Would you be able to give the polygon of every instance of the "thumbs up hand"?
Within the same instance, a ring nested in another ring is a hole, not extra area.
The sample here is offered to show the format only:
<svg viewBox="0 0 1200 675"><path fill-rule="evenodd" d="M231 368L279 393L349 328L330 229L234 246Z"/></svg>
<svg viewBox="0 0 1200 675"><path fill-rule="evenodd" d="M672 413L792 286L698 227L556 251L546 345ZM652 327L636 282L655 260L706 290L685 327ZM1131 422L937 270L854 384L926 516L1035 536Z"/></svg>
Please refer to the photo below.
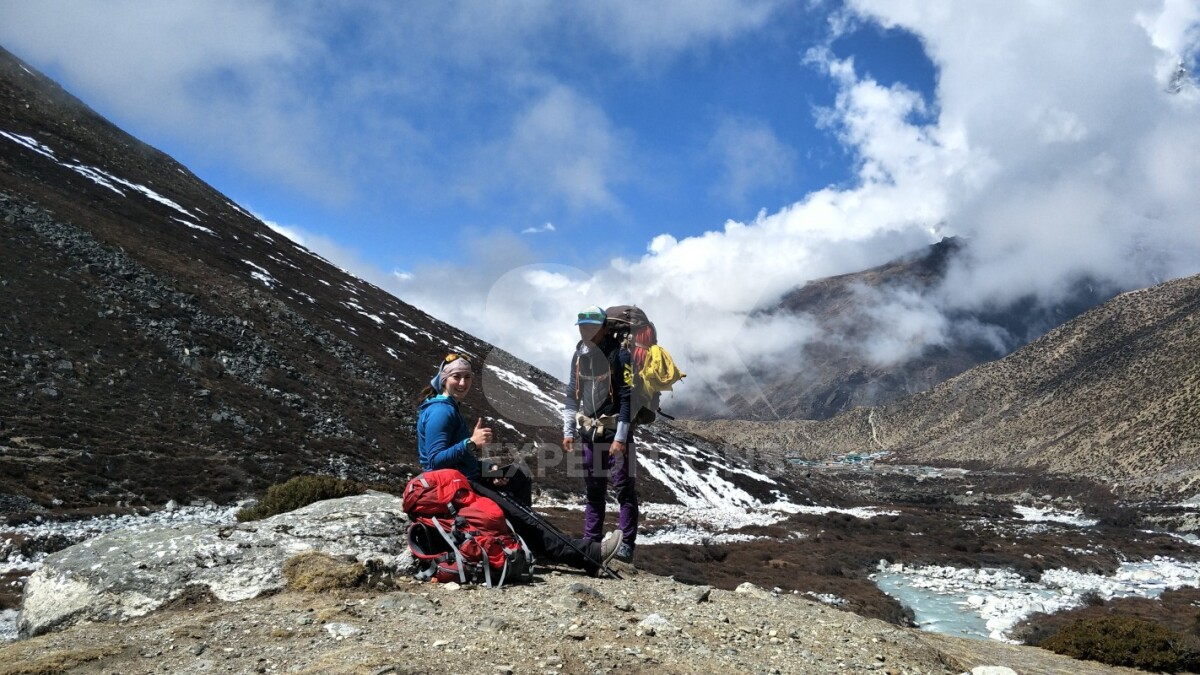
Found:
<svg viewBox="0 0 1200 675"><path fill-rule="evenodd" d="M477 419L477 423L471 436L471 440L477 449L481 449L485 446L493 441L493 433L492 429L483 426L484 422L483 417Z"/></svg>

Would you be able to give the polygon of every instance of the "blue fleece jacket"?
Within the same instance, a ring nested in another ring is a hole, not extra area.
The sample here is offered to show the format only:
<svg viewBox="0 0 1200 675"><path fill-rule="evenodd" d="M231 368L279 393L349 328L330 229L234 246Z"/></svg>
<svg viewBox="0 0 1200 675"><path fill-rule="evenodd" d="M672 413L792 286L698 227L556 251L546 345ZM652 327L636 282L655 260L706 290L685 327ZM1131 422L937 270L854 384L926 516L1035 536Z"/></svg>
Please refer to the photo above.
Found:
<svg viewBox="0 0 1200 675"><path fill-rule="evenodd" d="M450 468L460 470L469 480L479 480L481 476L480 461L466 446L471 432L454 399L446 394L425 400L421 405L417 425L418 452L420 464L424 470L430 470Z"/></svg>

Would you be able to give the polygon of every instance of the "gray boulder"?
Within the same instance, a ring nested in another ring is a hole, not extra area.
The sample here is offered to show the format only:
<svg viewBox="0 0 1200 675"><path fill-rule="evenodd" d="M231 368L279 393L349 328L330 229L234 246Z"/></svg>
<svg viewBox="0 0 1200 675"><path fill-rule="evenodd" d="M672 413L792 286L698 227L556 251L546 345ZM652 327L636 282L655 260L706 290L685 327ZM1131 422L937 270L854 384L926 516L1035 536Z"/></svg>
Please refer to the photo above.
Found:
<svg viewBox="0 0 1200 675"><path fill-rule="evenodd" d="M194 525L111 532L52 554L27 581L18 623L20 637L30 637L83 620L108 621L144 615L200 587L222 601L240 601L282 588L286 584L282 571L285 560L297 554L312 551L351 556L362 562L373 560L398 574L410 573L414 564L405 537L407 522L400 497L371 491L363 495L325 501L259 521L216 526Z"/></svg>

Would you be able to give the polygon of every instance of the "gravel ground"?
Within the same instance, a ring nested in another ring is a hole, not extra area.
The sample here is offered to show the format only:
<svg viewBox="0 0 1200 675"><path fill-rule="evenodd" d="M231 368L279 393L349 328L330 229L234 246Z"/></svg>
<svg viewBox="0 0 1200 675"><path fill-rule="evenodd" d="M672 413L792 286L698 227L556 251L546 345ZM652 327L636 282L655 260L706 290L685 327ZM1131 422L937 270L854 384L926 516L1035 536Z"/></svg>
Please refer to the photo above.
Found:
<svg viewBox="0 0 1200 675"><path fill-rule="evenodd" d="M532 583L493 590L402 581L394 592L283 593L238 603L224 603L197 596L174 607L119 624L90 623L0 648L0 673L364 673L678 673L824 673L829 672L962 673L978 666L1007 665L1019 673L1123 672L1059 657L1040 650L927 634L847 613L792 595L778 595L753 587L730 591L685 585L624 566L624 580L595 579L564 571L548 571Z"/></svg>

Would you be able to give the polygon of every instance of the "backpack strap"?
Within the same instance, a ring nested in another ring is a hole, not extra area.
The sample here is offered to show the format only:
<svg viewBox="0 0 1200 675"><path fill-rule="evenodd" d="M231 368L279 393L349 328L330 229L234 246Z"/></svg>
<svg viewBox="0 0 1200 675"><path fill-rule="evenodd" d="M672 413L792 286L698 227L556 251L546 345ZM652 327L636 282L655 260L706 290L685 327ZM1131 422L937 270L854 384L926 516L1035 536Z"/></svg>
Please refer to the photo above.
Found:
<svg viewBox="0 0 1200 675"><path fill-rule="evenodd" d="M599 375L587 375L579 374L577 377L580 379L592 381L605 380L611 376L611 372L610 372Z"/></svg>
<svg viewBox="0 0 1200 675"><path fill-rule="evenodd" d="M581 400L581 383L584 379L591 381L609 380L609 397L615 397L615 390L612 383L611 376L611 364L605 370L604 374L600 375L584 375L581 370L579 349L584 345L581 339L577 344L575 358L575 401ZM600 350L602 354L604 350Z"/></svg>
<svg viewBox="0 0 1200 675"><path fill-rule="evenodd" d="M579 362L580 354L579 350L583 344L582 339L577 343L574 357L575 365L575 391L574 398L577 402L581 396L581 387L580 383L581 371Z"/></svg>
<svg viewBox="0 0 1200 675"><path fill-rule="evenodd" d="M482 557L482 564L485 580L486 587L490 589L493 588L490 569L491 567L488 549L481 544L479 546Z"/></svg>
<svg viewBox="0 0 1200 675"><path fill-rule="evenodd" d="M460 582L466 584L465 569L465 564L458 547L450 536L443 528L437 518L430 518L438 532L440 533L450 547L454 554L457 565Z"/></svg>
<svg viewBox="0 0 1200 675"><path fill-rule="evenodd" d="M520 545L525 554L531 568L534 560L533 554L524 539L506 518L505 521L509 528L513 536Z"/></svg>
<svg viewBox="0 0 1200 675"><path fill-rule="evenodd" d="M528 556L529 552L523 540L516 532L511 523L506 517L505 520L506 525L513 536ZM510 559L508 554L505 550L505 561L504 566L502 569L498 587L502 587L506 577L508 568L510 563Z"/></svg>

